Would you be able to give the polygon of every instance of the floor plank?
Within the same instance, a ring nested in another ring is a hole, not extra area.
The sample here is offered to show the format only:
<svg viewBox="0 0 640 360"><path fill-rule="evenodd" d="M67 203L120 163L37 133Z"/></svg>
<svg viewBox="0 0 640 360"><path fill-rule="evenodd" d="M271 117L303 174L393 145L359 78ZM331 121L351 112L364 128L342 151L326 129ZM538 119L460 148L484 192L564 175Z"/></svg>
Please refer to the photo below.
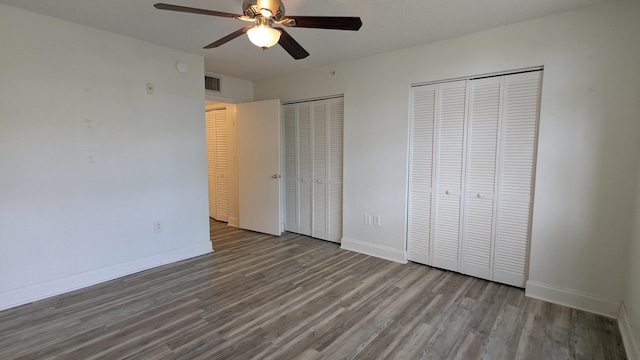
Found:
<svg viewBox="0 0 640 360"><path fill-rule="evenodd" d="M148 270L83 289L0 312L0 359L351 359L626 359L616 320L525 297L523 290L413 263L403 265L340 249L337 244L289 233L276 237L238 229L211 220L211 237L215 253Z"/></svg>

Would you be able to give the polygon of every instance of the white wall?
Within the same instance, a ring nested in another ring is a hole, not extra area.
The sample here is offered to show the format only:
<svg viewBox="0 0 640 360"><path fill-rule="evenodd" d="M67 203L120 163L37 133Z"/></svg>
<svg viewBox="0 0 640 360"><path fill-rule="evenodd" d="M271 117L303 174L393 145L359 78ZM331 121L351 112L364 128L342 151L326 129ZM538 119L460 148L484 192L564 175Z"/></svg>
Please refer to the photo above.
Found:
<svg viewBox="0 0 640 360"><path fill-rule="evenodd" d="M540 121L539 144L528 294L614 316L623 295L627 270L626 252L633 232L638 173L636 160L640 144L640 70L638 66L640 29L640 4L632 2L618 2L594 7L554 15L457 38L257 82L253 85L255 100L278 98L285 101L345 93L344 241L400 261L405 251L408 116L410 84L543 65L544 73ZM362 216L364 212L381 214L381 227L364 226Z"/></svg>
<svg viewBox="0 0 640 360"><path fill-rule="evenodd" d="M0 170L0 309L70 290L136 271L211 251L208 226L203 77L203 58L197 56L6 6L0 5ZM186 62L191 70L186 74L177 73L175 65L178 60ZM163 220L164 231L154 233L154 220ZM155 95L146 95L146 82L155 84Z"/></svg>

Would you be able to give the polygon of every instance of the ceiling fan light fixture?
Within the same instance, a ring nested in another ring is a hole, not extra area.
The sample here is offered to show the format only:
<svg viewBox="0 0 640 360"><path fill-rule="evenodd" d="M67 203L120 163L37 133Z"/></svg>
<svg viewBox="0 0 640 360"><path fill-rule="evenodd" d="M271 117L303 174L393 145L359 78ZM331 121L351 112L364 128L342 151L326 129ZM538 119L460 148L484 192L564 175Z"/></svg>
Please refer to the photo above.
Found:
<svg viewBox="0 0 640 360"><path fill-rule="evenodd" d="M270 9L262 8L261 10L260 8L260 13L266 18L271 18L273 15L272 11Z"/></svg>
<svg viewBox="0 0 640 360"><path fill-rule="evenodd" d="M254 27L248 30L247 34L251 42L255 45L262 48L268 48L277 44L281 36L281 32L269 26L261 24Z"/></svg>

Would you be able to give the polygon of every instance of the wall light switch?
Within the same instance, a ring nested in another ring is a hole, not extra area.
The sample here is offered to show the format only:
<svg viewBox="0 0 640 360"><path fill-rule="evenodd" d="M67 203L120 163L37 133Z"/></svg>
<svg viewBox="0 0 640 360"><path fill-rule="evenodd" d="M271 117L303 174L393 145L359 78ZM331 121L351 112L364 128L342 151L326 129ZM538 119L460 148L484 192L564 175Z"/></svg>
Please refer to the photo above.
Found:
<svg viewBox="0 0 640 360"><path fill-rule="evenodd" d="M376 226L380 226L380 215L374 215L373 218L373 225Z"/></svg>
<svg viewBox="0 0 640 360"><path fill-rule="evenodd" d="M369 214L364 214L364 224L367 225L371 225L372 221L372 216Z"/></svg>

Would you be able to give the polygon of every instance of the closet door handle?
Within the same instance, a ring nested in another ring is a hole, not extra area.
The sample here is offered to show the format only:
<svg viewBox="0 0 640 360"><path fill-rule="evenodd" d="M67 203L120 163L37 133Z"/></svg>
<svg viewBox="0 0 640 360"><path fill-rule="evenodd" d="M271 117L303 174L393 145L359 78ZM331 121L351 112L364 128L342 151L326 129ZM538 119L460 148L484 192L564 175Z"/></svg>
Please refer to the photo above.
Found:
<svg viewBox="0 0 640 360"><path fill-rule="evenodd" d="M446 190L445 193L446 195L450 195L452 193L448 190Z"/></svg>
<svg viewBox="0 0 640 360"><path fill-rule="evenodd" d="M477 196L477 198L482 198L485 196L481 193L478 193Z"/></svg>

